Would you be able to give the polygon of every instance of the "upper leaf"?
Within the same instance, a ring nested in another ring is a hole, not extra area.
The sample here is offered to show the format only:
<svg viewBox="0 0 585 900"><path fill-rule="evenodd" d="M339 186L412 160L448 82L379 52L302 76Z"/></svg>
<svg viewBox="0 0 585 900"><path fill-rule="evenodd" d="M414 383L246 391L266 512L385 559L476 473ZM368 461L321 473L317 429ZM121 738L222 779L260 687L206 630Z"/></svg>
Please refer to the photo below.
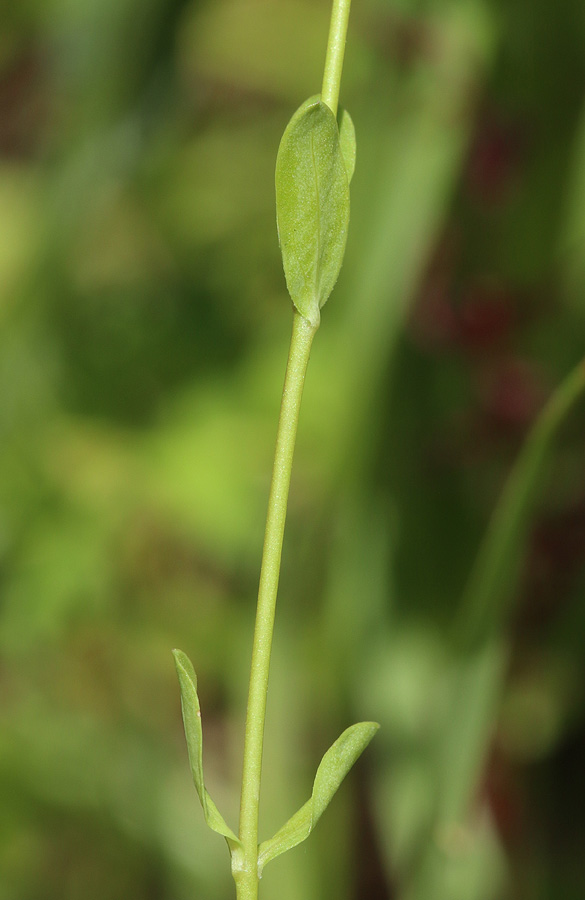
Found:
<svg viewBox="0 0 585 900"><path fill-rule="evenodd" d="M350 184L354 173L356 161L356 138L355 127L350 115L344 108L340 107L338 113L337 120L338 124L340 145L345 165L348 181Z"/></svg>
<svg viewBox="0 0 585 900"><path fill-rule="evenodd" d="M258 862L259 877L266 863L300 843L307 838L330 802L351 767L367 746L379 728L378 723L364 722L353 725L345 730L325 754L319 766L314 780L312 796L285 824L272 838L260 844Z"/></svg>
<svg viewBox="0 0 585 900"><path fill-rule="evenodd" d="M197 691L197 678L191 662L185 653L179 650L173 650L173 654L180 684L182 713L188 749L189 760L194 782L203 810L206 822L210 828L225 837L231 852L240 847L240 841L224 820L210 796L205 787L203 777L202 750L202 730L200 706Z"/></svg>
<svg viewBox="0 0 585 900"><path fill-rule="evenodd" d="M330 108L316 96L305 101L291 119L281 140L276 163L276 199L278 232L288 290L296 309L312 323L318 323L321 308L328 298L335 284L343 261L349 220L349 185L348 172L352 163L345 163L337 121ZM344 131L349 160L351 160L351 142L346 125Z"/></svg>

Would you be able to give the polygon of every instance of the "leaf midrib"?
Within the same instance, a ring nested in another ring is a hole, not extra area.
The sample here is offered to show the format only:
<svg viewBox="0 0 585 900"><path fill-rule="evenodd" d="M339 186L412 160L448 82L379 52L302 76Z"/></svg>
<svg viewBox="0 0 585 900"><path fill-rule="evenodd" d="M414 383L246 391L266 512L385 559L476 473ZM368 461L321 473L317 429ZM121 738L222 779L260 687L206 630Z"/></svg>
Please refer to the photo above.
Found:
<svg viewBox="0 0 585 900"><path fill-rule="evenodd" d="M317 223L316 258L314 288L315 298L320 306L320 299L318 295L318 288L319 272L321 256L321 227L320 204L319 182L318 175L317 165L315 157L314 142L314 136L312 132L310 136L311 152L311 156L315 180L315 189L317 205L316 211Z"/></svg>

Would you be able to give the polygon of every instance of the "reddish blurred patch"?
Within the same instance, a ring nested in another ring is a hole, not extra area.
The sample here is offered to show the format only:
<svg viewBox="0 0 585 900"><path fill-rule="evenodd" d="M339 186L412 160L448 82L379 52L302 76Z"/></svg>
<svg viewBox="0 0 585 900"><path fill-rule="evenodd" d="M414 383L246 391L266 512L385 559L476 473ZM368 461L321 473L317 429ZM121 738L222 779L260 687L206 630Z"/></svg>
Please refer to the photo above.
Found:
<svg viewBox="0 0 585 900"><path fill-rule="evenodd" d="M525 826L525 800L519 784L519 771L511 763L509 759L497 746L493 746L490 755L485 771L483 784L480 790L480 796L486 799L495 822L496 828L505 846L509 850L517 849L522 843L522 836Z"/></svg>
<svg viewBox="0 0 585 900"><path fill-rule="evenodd" d="M481 112L478 118L479 124L469 154L464 179L465 186L470 199L474 202L489 207L496 207L506 202L510 197L521 175L521 166L525 152L526 142L524 131L519 124L505 119L501 113L492 109Z"/></svg>
<svg viewBox="0 0 585 900"><path fill-rule="evenodd" d="M437 354L450 350L454 347L458 330L458 324L456 312L451 303L447 284L439 278L428 281L420 298L413 311L410 322L411 331L417 344L424 350Z"/></svg>
<svg viewBox="0 0 585 900"><path fill-rule="evenodd" d="M501 358L493 363L480 374L480 395L484 414L492 428L500 432L511 433L525 432L543 407L549 392L543 375L534 362L515 356Z"/></svg>
<svg viewBox="0 0 585 900"><path fill-rule="evenodd" d="M388 9L384 14L371 19L373 27L369 31L369 41L373 46L377 46L383 55L390 57L399 65L406 68L422 59L432 62L436 60L439 49L439 33L428 20L402 14Z"/></svg>
<svg viewBox="0 0 585 900"><path fill-rule="evenodd" d="M14 158L27 158L38 154L48 117L48 98L46 65L42 54L36 47L29 47L13 58L0 70L0 156Z"/></svg>
<svg viewBox="0 0 585 900"><path fill-rule="evenodd" d="M447 352L454 347L458 331L457 314L452 301L452 284L457 260L459 254L460 236L455 228L446 228L430 262L417 299L412 308L409 324L411 334L417 344L425 351L436 353Z"/></svg>
<svg viewBox="0 0 585 900"><path fill-rule="evenodd" d="M440 270L430 271L413 311L410 322L411 332L418 345L423 349L435 353L462 351L468 358L468 362L473 362L473 357L480 358L501 354L512 344L520 323L519 298L511 289L496 281L475 281L465 289L457 306L452 299L452 289L446 274Z"/></svg>
<svg viewBox="0 0 585 900"><path fill-rule="evenodd" d="M517 323L517 306L512 292L502 285L473 284L464 295L460 308L458 319L458 341L461 348L472 353L491 351L502 346L514 331Z"/></svg>
<svg viewBox="0 0 585 900"><path fill-rule="evenodd" d="M585 497L571 508L542 519L532 533L523 591L523 601L520 607L518 628L524 632L544 629L559 615L559 607L571 597L571 591L585 558Z"/></svg>

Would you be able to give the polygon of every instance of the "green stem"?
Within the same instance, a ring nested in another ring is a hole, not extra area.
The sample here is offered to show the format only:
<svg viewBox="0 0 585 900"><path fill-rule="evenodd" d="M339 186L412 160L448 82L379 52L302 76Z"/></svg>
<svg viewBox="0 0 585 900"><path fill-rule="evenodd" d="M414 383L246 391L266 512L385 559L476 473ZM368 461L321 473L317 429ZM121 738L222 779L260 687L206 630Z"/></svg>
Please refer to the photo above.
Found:
<svg viewBox="0 0 585 900"><path fill-rule="evenodd" d="M253 646L245 735L239 835L242 846L241 868L235 873L238 900L256 900L258 893L258 822L265 714L272 638L284 531L294 449L304 380L312 342L318 326L310 323L295 311L278 427L274 464L269 497Z"/></svg>
<svg viewBox="0 0 585 900"><path fill-rule="evenodd" d="M321 95L321 100L329 106L333 113L337 116L337 111L347 31L351 0L334 0L332 11Z"/></svg>
<svg viewBox="0 0 585 900"><path fill-rule="evenodd" d="M268 506L253 646L245 734L239 834L242 849L234 858L233 870L238 900L258 900L258 829L260 788L266 706L271 650L287 505L295 442L304 381L311 345L319 323L312 323L295 311L277 435L274 464ZM351 0L334 0L327 49L321 98L336 116Z"/></svg>

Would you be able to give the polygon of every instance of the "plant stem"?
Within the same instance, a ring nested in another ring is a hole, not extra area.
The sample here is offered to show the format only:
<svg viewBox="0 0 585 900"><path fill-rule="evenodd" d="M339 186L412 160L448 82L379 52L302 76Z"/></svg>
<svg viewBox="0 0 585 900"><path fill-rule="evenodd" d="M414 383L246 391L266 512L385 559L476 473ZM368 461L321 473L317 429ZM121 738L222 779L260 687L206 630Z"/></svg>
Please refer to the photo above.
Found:
<svg viewBox="0 0 585 900"><path fill-rule="evenodd" d="M305 375L312 342L320 321L310 322L295 309L292 334L280 412L263 550L252 656L245 734L239 836L242 847L234 873L238 900L258 900L258 820L265 717L271 650L284 530L295 442ZM334 0L327 49L321 98L336 116L351 0Z"/></svg>
<svg viewBox="0 0 585 900"><path fill-rule="evenodd" d="M265 715L271 648L284 530L294 449L304 380L312 342L318 326L310 323L295 310L292 334L280 412L263 550L253 647L246 723L240 816L240 838L242 845L242 869L235 874L238 900L256 900L258 893L258 818Z"/></svg>
<svg viewBox="0 0 585 900"><path fill-rule="evenodd" d="M334 0L330 24L321 96L321 100L329 106L333 113L337 116L337 110L347 31L351 0Z"/></svg>

